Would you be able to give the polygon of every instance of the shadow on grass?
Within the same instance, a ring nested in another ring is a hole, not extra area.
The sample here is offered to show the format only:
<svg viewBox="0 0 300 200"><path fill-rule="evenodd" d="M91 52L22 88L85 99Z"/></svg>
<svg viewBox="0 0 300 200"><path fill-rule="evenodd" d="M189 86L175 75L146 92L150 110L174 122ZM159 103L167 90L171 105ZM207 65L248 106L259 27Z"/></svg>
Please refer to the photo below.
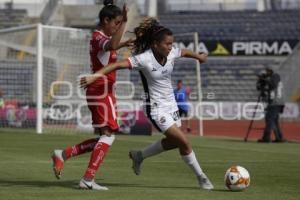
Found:
<svg viewBox="0 0 300 200"><path fill-rule="evenodd" d="M27 181L25 180L1 180L0 178L0 187L12 187L16 186L35 187L39 188L56 187L62 187L69 188L75 185L76 184L78 184L78 180L74 181L75 180L61 181L52 181L34 180Z"/></svg>
<svg viewBox="0 0 300 200"><path fill-rule="evenodd" d="M211 191L216 192L233 192L227 189L214 189Z"/></svg>
<svg viewBox="0 0 300 200"><path fill-rule="evenodd" d="M129 187L140 188L144 188L161 189L185 189L194 190L198 190L201 188L197 187L177 186L167 185L169 186L163 185L146 185L136 184L120 183L107 183L101 182L101 184L102 184L109 187L109 186L116 187Z"/></svg>
<svg viewBox="0 0 300 200"><path fill-rule="evenodd" d="M220 138L218 139L225 141L223 142L237 143L241 143L248 144L246 143L257 144L265 144L269 145L271 144L275 145L290 144L292 143L299 144L300 142L299 140L288 140L284 142L277 142L261 143L257 142L257 139L250 138L246 141L245 142L244 138L235 138L223 137L225 138ZM217 137L211 137L214 138L219 138Z"/></svg>
<svg viewBox="0 0 300 200"><path fill-rule="evenodd" d="M25 180L1 180L0 178L0 187L14 187L18 186L29 187L42 188L59 187L73 189L78 189L78 185L79 181L77 180L70 180L64 181L60 180L56 181L34 180L27 181ZM168 185L169 186L163 185L147 185L128 183L115 183L103 182L99 182L101 185L109 187L132 188L161 189L177 189L200 190L200 188L198 187L176 186Z"/></svg>

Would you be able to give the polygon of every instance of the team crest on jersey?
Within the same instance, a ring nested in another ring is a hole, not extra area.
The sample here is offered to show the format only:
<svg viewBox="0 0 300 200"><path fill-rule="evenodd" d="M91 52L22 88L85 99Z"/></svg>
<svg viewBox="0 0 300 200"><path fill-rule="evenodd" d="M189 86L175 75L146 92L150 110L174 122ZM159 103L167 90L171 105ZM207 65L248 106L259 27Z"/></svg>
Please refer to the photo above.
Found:
<svg viewBox="0 0 300 200"><path fill-rule="evenodd" d="M167 74L168 72L168 70L164 70L163 69L162 74Z"/></svg>
<svg viewBox="0 0 300 200"><path fill-rule="evenodd" d="M99 34L99 35L96 36L96 39L97 41L102 39L103 36Z"/></svg>
<svg viewBox="0 0 300 200"><path fill-rule="evenodd" d="M161 117L159 121L161 122L159 123L163 123L162 124L166 122L166 118L165 117Z"/></svg>
<svg viewBox="0 0 300 200"><path fill-rule="evenodd" d="M153 67L152 72L157 71L157 69Z"/></svg>

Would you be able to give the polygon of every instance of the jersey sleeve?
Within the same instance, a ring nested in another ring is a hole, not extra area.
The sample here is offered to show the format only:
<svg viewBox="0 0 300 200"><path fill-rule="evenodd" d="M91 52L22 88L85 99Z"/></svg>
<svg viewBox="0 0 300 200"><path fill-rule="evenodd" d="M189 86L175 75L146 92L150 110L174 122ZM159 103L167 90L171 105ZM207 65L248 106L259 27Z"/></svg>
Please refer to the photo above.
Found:
<svg viewBox="0 0 300 200"><path fill-rule="evenodd" d="M98 35L94 35L92 43L93 47L94 50L99 51L105 51L105 46L110 40L110 39L100 34L96 34Z"/></svg>
<svg viewBox="0 0 300 200"><path fill-rule="evenodd" d="M130 69L140 69L144 67L145 65L146 58L145 53L141 53L143 54L137 54L139 55L132 56L127 59L130 66Z"/></svg>
<svg viewBox="0 0 300 200"><path fill-rule="evenodd" d="M171 59L175 59L181 57L181 49L177 47L173 46L171 52L170 53L170 57Z"/></svg>

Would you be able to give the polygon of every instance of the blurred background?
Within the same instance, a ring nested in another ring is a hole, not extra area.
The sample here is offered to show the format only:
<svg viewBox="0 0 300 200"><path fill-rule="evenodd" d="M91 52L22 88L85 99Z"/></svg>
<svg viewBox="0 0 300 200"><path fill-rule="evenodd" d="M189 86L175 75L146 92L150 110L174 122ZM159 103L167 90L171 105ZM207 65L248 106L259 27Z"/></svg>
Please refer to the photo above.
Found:
<svg viewBox="0 0 300 200"><path fill-rule="evenodd" d="M123 1L114 1L120 7L125 1L129 8L127 31L123 39L127 39L133 35L129 32L146 16L152 16L158 18L161 24L171 29L175 37L175 46L209 53L209 60L199 68L198 63L189 59L181 59L176 62L172 78L175 87L178 80L183 80L183 84L191 90L190 99L190 118L192 129L191 133L195 135L215 135L244 137L253 113L248 110L253 109L259 94L256 88L257 75L262 73L265 68L271 68L281 76L285 109L281 117L281 125L286 138L292 140L300 140L299 110L300 100L300 0L185 0L131 0ZM89 36L96 27L98 14L104 3L100 0L0 0L0 128L24 128L35 129L40 133L70 133L91 131L91 119L85 103L84 91L78 90L77 79L80 74L89 73ZM141 109L142 84L138 72L118 71L117 91L119 106L119 122L123 133L151 135L155 130L147 121ZM255 130L250 134L250 138L257 138L261 136L264 125L263 110L260 110L259 116L255 122ZM123 50L119 52L120 59L127 57L131 54L130 50Z"/></svg>

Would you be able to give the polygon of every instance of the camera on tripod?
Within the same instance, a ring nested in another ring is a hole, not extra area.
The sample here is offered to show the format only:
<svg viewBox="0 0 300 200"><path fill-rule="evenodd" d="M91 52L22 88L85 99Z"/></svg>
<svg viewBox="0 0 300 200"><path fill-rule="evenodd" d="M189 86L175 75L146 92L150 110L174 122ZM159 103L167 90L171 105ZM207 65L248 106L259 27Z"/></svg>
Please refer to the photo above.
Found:
<svg viewBox="0 0 300 200"><path fill-rule="evenodd" d="M258 79L256 83L256 88L259 92L260 90L260 95L263 99L267 101L268 95L270 93L270 89L269 82L270 75L266 74L267 73L263 73L258 75L257 74Z"/></svg>
<svg viewBox="0 0 300 200"><path fill-rule="evenodd" d="M265 116L266 126L263 138L258 141L264 142L270 142L270 130L277 131L275 136L277 141L284 141L278 122L280 113L283 113L284 107L284 103L282 99L282 89L283 87L280 78L280 74L274 73L272 69L266 66L265 70L266 72L257 75L256 89L259 91L257 102L254 112L245 136L244 141L247 142L253 124L254 118L256 114L256 111L260 102L265 102L265 112L266 112Z"/></svg>

